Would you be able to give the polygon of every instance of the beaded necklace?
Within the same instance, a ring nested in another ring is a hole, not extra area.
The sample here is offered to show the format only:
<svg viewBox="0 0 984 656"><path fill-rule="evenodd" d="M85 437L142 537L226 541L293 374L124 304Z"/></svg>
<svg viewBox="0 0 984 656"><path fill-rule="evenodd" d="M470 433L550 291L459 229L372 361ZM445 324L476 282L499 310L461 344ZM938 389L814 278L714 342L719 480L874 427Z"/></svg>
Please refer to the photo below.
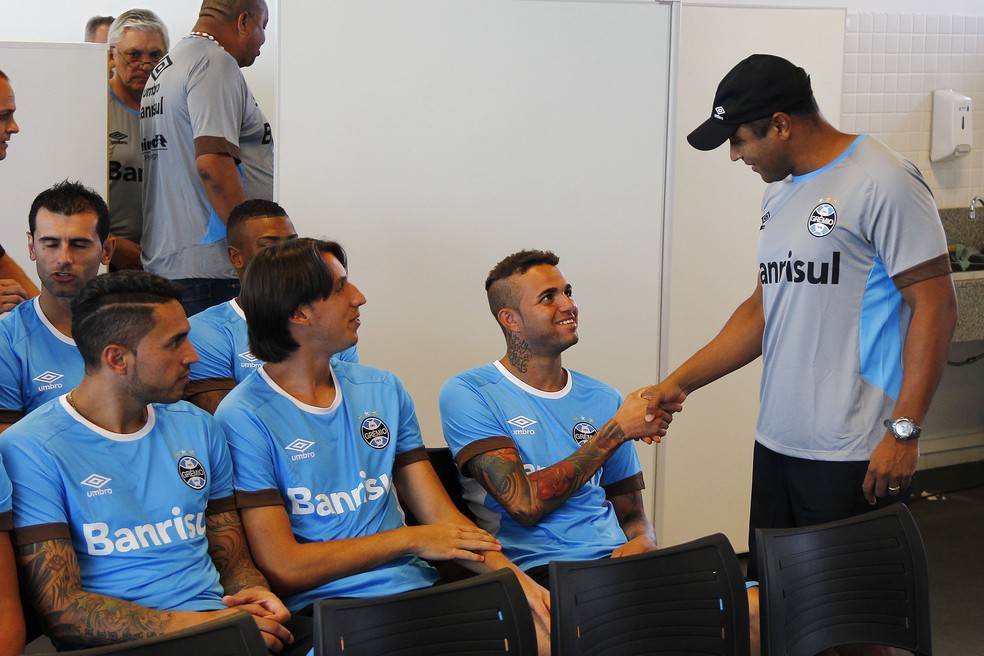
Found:
<svg viewBox="0 0 984 656"><path fill-rule="evenodd" d="M204 38L209 40L215 43L224 50L224 48L213 35L203 31L191 31L189 36Z"/></svg>

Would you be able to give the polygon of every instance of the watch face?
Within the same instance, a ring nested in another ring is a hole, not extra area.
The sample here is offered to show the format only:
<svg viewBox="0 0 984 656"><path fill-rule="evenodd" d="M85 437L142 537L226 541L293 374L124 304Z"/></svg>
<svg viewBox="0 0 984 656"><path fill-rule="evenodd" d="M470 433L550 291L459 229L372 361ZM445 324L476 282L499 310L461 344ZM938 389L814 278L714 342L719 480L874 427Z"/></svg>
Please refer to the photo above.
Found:
<svg viewBox="0 0 984 656"><path fill-rule="evenodd" d="M911 421L902 419L895 422L893 429L893 431L899 438L908 438L913 434L914 425Z"/></svg>

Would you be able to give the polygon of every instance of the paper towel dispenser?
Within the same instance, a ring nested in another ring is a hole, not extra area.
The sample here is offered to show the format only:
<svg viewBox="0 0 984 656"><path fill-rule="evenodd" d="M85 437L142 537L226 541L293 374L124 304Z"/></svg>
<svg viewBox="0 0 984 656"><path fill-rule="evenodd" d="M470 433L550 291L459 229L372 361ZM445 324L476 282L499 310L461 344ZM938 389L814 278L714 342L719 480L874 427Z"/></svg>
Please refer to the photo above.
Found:
<svg viewBox="0 0 984 656"><path fill-rule="evenodd" d="M931 162L942 161L966 155L972 150L972 99L951 89L940 89L933 92L933 104L931 146Z"/></svg>

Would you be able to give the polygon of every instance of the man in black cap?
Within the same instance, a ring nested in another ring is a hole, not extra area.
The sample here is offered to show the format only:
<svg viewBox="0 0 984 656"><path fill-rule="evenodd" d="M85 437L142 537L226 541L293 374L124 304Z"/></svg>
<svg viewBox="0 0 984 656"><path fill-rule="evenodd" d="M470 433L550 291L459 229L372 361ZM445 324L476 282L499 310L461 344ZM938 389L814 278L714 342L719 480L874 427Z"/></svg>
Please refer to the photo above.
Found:
<svg viewBox="0 0 984 656"><path fill-rule="evenodd" d="M728 140L731 159L751 166L767 183L759 229L759 278L753 294L738 307L719 335L648 392L651 415L661 402L681 402L690 393L763 355L764 368L754 458L749 541L754 575L754 529L762 527L793 527L832 521L863 512L881 503L905 500L917 459L920 428L941 375L956 318L956 305L944 234L932 194L916 167L871 137L840 132L821 116L806 71L773 55L753 55L736 65L719 84L710 117L687 137L690 144L700 150L713 150Z"/></svg>

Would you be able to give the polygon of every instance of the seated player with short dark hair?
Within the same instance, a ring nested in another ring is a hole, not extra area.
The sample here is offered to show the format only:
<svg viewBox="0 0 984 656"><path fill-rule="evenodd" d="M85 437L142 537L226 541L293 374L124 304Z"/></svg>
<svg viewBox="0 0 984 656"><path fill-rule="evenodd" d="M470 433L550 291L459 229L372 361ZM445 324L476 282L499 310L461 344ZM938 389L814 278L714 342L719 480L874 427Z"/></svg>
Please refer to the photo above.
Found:
<svg viewBox="0 0 984 656"><path fill-rule="evenodd" d="M209 307L189 318L191 329L189 336L199 356L199 361L191 365L191 381L186 390L186 399L212 414L231 389L264 363L249 350L246 322L240 297ZM231 212L226 226L229 258L240 282L247 267L259 250L274 243L297 238L295 229L285 210L275 202L262 199L250 199L236 206ZM357 346L353 346L334 357L351 362L358 362Z"/></svg>
<svg viewBox="0 0 984 656"><path fill-rule="evenodd" d="M14 539L24 587L46 631L57 644L90 646L149 637L199 624L240 609L250 612L271 650L279 651L294 638L284 624L291 616L252 563L234 500L232 465L224 435L210 415L181 400L195 352L187 339L188 322L179 300L183 290L174 283L146 272L131 270L97 276L72 300L72 326L86 370L79 386L42 406L9 429L0 442L0 450L13 483Z"/></svg>

